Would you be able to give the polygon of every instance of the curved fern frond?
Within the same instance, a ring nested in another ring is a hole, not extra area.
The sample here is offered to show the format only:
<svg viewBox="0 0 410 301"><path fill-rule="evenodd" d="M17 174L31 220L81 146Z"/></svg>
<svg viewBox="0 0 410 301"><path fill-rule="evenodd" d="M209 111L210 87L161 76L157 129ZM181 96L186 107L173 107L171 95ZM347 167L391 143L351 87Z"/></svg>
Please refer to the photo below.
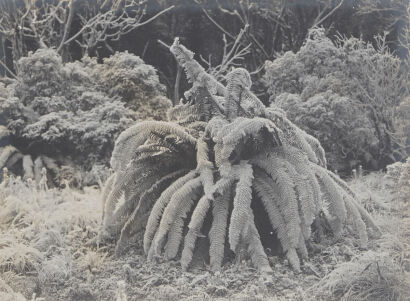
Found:
<svg viewBox="0 0 410 301"><path fill-rule="evenodd" d="M10 131L4 126L0 125L0 149L8 145L9 145L9 143Z"/></svg>
<svg viewBox="0 0 410 301"><path fill-rule="evenodd" d="M278 146L282 144L281 131L271 122L265 119L261 118L256 118L250 119L246 118L238 117L233 122L226 126L224 131L229 133L220 138L223 143L223 147L221 153L221 161L224 162L229 161L230 156L240 143L244 144L244 139L248 140L252 138L256 138L260 136L262 131L265 130L269 134L266 138L272 146Z"/></svg>
<svg viewBox="0 0 410 301"><path fill-rule="evenodd" d="M272 179L275 185L276 185L275 190L278 195L278 197L274 199L277 200L279 209L285 218L287 230L289 233L290 240L289 242L291 246L297 247L299 239L299 235L301 232L300 223L300 219L298 211L298 202L294 183L289 175L288 167L286 161L282 161L278 158L272 158L261 155L257 157L257 159L250 161L254 164L265 171Z"/></svg>
<svg viewBox="0 0 410 301"><path fill-rule="evenodd" d="M247 88L246 88L242 90L241 97L241 104L240 104L242 108L251 118L257 116L261 117L265 117L267 116L267 112L266 108L262 102Z"/></svg>
<svg viewBox="0 0 410 301"><path fill-rule="evenodd" d="M200 232L207 213L212 202L214 204L213 221L212 227L209 234L211 245L210 249L211 261L211 265L212 267L213 254L212 250L215 249L213 242L215 239L214 227L219 230L220 228L221 211L225 212L223 208L220 208L220 198L224 195L226 190L233 184L233 178L229 179L222 179L215 183L210 192L205 194L198 202L192 214L190 222L188 225L188 232L185 237L184 246L181 257L181 264L183 269L187 269L192 259L197 238L202 235ZM226 221L225 224L223 237L225 237ZM219 209L215 209L215 203L219 204L217 206ZM222 251L224 247L224 239L222 245ZM227 216L227 212L228 208L226 208L226 218ZM221 254L221 261L223 257L223 253Z"/></svg>
<svg viewBox="0 0 410 301"><path fill-rule="evenodd" d="M373 230L374 234L374 236L378 237L382 234L380 229L376 224L374 220L370 215L357 201L357 199L358 199L356 195L344 181L337 175L328 170L325 170L328 174L335 182L341 189L347 193L350 200L357 208L361 216L367 227Z"/></svg>
<svg viewBox="0 0 410 301"><path fill-rule="evenodd" d="M212 213L213 217L213 222L209 233L210 249L209 247L210 262L210 266L213 271L218 270L221 268L224 256L226 233L227 235L228 218L231 198L232 196L232 189L233 179L226 179L218 180L217 184L220 185L218 190L220 191L219 195L213 199L212 203L213 205Z"/></svg>
<svg viewBox="0 0 410 301"><path fill-rule="evenodd" d="M303 137L311 147L315 154L316 154L316 158L318 159L318 164L323 167L326 168L327 164L326 155L325 157L325 152L318 139L310 135L305 132L303 132Z"/></svg>
<svg viewBox="0 0 410 301"><path fill-rule="evenodd" d="M155 254L159 255L166 237L172 225L177 222L176 229L173 229L175 233L174 240L169 240L169 244L178 244L182 234L179 233L181 224L181 220L186 214L193 204L194 199L198 197L202 188L202 184L200 178L195 178L188 181L177 190L172 196L165 209L158 228L153 240L150 251L148 253L148 257L151 258Z"/></svg>
<svg viewBox="0 0 410 301"><path fill-rule="evenodd" d="M235 252L244 228L244 220L246 221L249 217L251 210L252 190L253 170L251 165L246 161L242 161L239 166L235 176L239 179L238 180L235 190L235 196L233 202L233 207L232 214L230 219L229 234L229 242L231 250Z"/></svg>
<svg viewBox="0 0 410 301"><path fill-rule="evenodd" d="M278 186L273 182L271 177L264 171L256 169L256 173L254 183L255 190L262 202L268 214L272 227L276 232L290 264L296 271L300 271L300 266L299 259L296 253L296 248L299 243L295 243L295 240L290 237L291 234L288 230L287 223L278 205L280 196L278 193Z"/></svg>
<svg viewBox="0 0 410 301"><path fill-rule="evenodd" d="M179 170L180 166L176 165L165 157L161 157L161 159L155 159L155 157L148 156L138 160L130 162L128 168L121 172L117 172L116 180L106 201L105 207L105 211L110 213L105 215L103 225L103 229L112 236L120 233L121 229L124 225L129 217L130 213L137 207L140 196L155 183L157 179L175 170Z"/></svg>
<svg viewBox="0 0 410 301"><path fill-rule="evenodd" d="M121 254L124 249L126 243L131 237L145 226L146 220L144 217L147 214L154 204L153 200L156 200L167 187L177 178L183 175L189 171L185 170L179 170L166 175L161 178L151 186L151 188L145 191L141 196L136 207L130 217L125 224L121 231L120 237L117 243L116 248L116 253L117 255Z"/></svg>
<svg viewBox="0 0 410 301"><path fill-rule="evenodd" d="M188 267L192 259L194 251L196 241L198 236L203 236L200 233L200 229L205 219L207 213L210 206L211 201L208 195L203 195L200 199L192 215L191 220L188 226L188 231L185 237L184 241L184 245L181 257L181 265L183 270L187 270Z"/></svg>
<svg viewBox="0 0 410 301"><path fill-rule="evenodd" d="M168 204L170 202L171 198L175 192L179 190L183 185L197 176L197 171L190 171L189 173L182 177L178 179L173 183L165 190L162 193L159 199L155 203L152 209L149 217L144 235L144 250L147 255L151 245L152 241L159 225L161 218L165 208Z"/></svg>
<svg viewBox="0 0 410 301"><path fill-rule="evenodd" d="M173 44L170 48L171 54L172 52L181 67L182 66L185 70L186 75L188 79L191 83L194 83L198 86L205 87L213 95L217 94L221 95L225 95L226 88L211 76L207 74L203 67L193 59L194 53L190 51L180 44L178 38L176 38Z"/></svg>
<svg viewBox="0 0 410 301"><path fill-rule="evenodd" d="M351 201L349 196L346 196L344 200L345 206L347 210L348 215L348 225L354 226L353 227L355 232L358 234L359 238L360 247L364 248L367 246L368 238L366 227L365 223L363 221L356 205Z"/></svg>
<svg viewBox="0 0 410 301"><path fill-rule="evenodd" d="M255 225L253 212L251 210L245 228L243 239L247 246L247 251L251 258L253 264L260 272L267 273L273 273L272 269L269 264L269 261L262 245L261 240L259 234Z"/></svg>
<svg viewBox="0 0 410 301"><path fill-rule="evenodd" d="M112 190L113 184L117 175L114 172L113 174L109 176L104 185L104 187L101 194L102 195L101 200L102 198L102 220L104 220L105 214L105 206L108 196Z"/></svg>
<svg viewBox="0 0 410 301"><path fill-rule="evenodd" d="M185 129L179 125L161 121L143 121L131 127L118 136L111 158L111 166L116 170L121 170L131 161L133 152L150 137L154 132L163 135L173 135L177 137L187 144L196 145L196 139L185 131Z"/></svg>
<svg viewBox="0 0 410 301"><path fill-rule="evenodd" d="M5 167L10 168L19 160L23 157L20 153L14 146L8 145L7 146L0 148L0 168L4 168Z"/></svg>
<svg viewBox="0 0 410 301"><path fill-rule="evenodd" d="M307 134L303 131L290 122L283 113L270 108L267 112L268 119L272 121L277 126L282 130L283 135L283 139L285 142L287 144L301 150L305 152L311 162L318 164L320 160L326 160L323 158L318 158L316 153L309 142L306 140ZM320 150L318 153L321 156Z"/></svg>
<svg viewBox="0 0 410 301"><path fill-rule="evenodd" d="M346 220L347 214L344 200L340 190L339 189L329 176L327 172L323 172L317 165L311 165L315 171L315 173L321 187L321 190L325 199L328 203L329 207L329 212L332 216L334 220L331 223L332 229L334 233L335 237L340 237Z"/></svg>

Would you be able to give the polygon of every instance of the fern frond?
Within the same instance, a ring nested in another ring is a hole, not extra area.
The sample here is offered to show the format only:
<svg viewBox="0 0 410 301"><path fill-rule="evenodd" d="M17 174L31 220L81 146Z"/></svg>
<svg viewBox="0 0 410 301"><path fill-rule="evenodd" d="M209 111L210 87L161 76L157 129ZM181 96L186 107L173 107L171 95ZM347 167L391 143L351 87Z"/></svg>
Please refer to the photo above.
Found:
<svg viewBox="0 0 410 301"><path fill-rule="evenodd" d="M249 212L251 212L252 189L253 171L252 166L246 161L241 161L241 162L235 175L238 179L238 181L235 190L235 196L233 202L233 207L232 214L230 219L229 232L229 242L231 250L235 252L244 228L244 223L249 217Z"/></svg>
<svg viewBox="0 0 410 301"><path fill-rule="evenodd" d="M380 237L382 234L381 230L376 224L374 220L370 214L366 211L366 209L361 206L355 199L350 196L347 196L351 203L355 205L356 209L358 210L362 219L366 225L367 229L372 229L374 237Z"/></svg>
<svg viewBox="0 0 410 301"><path fill-rule="evenodd" d="M215 78L206 73L203 67L193 59L194 53L190 51L180 44L178 38L175 38L173 45L170 48L171 54L172 52L178 62L185 70L186 75L189 81L196 84L197 86L201 86L207 88L210 93L214 95L214 94L225 95L225 87L214 79Z"/></svg>
<svg viewBox="0 0 410 301"><path fill-rule="evenodd" d="M187 270L188 267L192 259L195 246L198 235L200 235L200 230L203 224L205 218L210 206L211 201L208 195L204 194L199 200L198 203L193 212L188 228L189 229L185 237L184 241L184 245L181 256L181 265L183 270Z"/></svg>
<svg viewBox="0 0 410 301"><path fill-rule="evenodd" d="M294 183L289 175L289 173L286 162L277 158L273 158L261 155L256 158L257 159L250 161L254 164L265 171L272 178L276 185L275 190L277 190L278 196L277 200L278 202L278 206L286 222L287 230L289 232L290 242L289 240L290 245L296 247L298 243L299 237L301 230L297 196L295 192L295 187Z"/></svg>
<svg viewBox="0 0 410 301"><path fill-rule="evenodd" d="M182 240L183 232L183 228L185 221L184 219L187 217L188 213L191 209L194 204L194 200L198 198L200 194L200 189L196 194L191 196L188 200L186 204L180 204L185 206L181 207L180 212L176 215L175 220L170 227L165 248L164 254L166 259L172 259L176 257Z"/></svg>
<svg viewBox="0 0 410 301"><path fill-rule="evenodd" d="M6 167L9 168L13 166L18 160L22 158L22 156L18 150L14 147L14 146L8 145L7 146L0 148L0 168Z"/></svg>
<svg viewBox="0 0 410 301"><path fill-rule="evenodd" d="M281 140L281 130L276 127L272 122L266 119L257 117L252 119L246 118L238 117L231 123L225 127L227 132L228 133L221 138L223 142L223 147L221 155L222 157L222 161L228 161L231 155L235 149L239 144L244 142L243 139L247 139L259 137L263 128L270 134L266 139L269 143L273 143L274 146L278 146L282 144Z"/></svg>
<svg viewBox="0 0 410 301"><path fill-rule="evenodd" d="M173 107L172 107L167 111L167 115L168 121L178 122L182 119L184 119L189 116L192 116L197 118L197 120L200 120L200 112L198 107L193 105L189 102L187 103L182 103L178 104Z"/></svg>
<svg viewBox="0 0 410 301"><path fill-rule="evenodd" d="M275 230L280 241L283 249L290 264L296 271L300 271L300 266L299 259L296 253L296 248L299 247L299 242L300 234L298 237L298 241L291 237L291 233L289 230L288 222L285 218L285 216L279 206L281 197L278 186L268 174L266 171L256 169L256 172L254 184L255 190L262 202L268 214L272 227Z"/></svg>
<svg viewBox="0 0 410 301"><path fill-rule="evenodd" d="M325 152L318 139L310 135L305 132L302 133L304 134L302 134L304 138L311 147L315 154L316 154L316 158L318 159L318 164L323 167L326 168L327 164L326 155L325 157Z"/></svg>
<svg viewBox="0 0 410 301"><path fill-rule="evenodd" d="M298 204L299 215L301 220L300 224L301 230L303 236L306 240L310 238L311 232L311 225L313 222L316 214L315 210L315 206L313 196L313 191L308 180L303 178L302 175L297 172L293 165L289 164L285 164L290 178L294 184L295 190L297 196Z"/></svg>
<svg viewBox="0 0 410 301"><path fill-rule="evenodd" d="M215 203L221 200L216 201L216 198L220 198L225 192L233 183L233 178L230 179L221 179L212 187L212 191L200 198L192 214L190 222L188 225L188 232L185 237L184 246L181 257L181 264L183 269L187 269L192 259L193 253L195 248L195 244L198 236L201 235L200 231L205 219L207 213L209 209L211 202ZM213 249L212 242L214 240L215 234L212 230L216 226L218 230L220 226L219 218L220 220L220 212L214 212L213 224L209 236L211 243L210 252L211 254ZM226 228L226 223L225 221L224 233ZM224 240L223 242L222 251L224 244ZM221 260L223 256L222 253Z"/></svg>
<svg viewBox="0 0 410 301"><path fill-rule="evenodd" d="M225 242L227 230L228 223L228 219L230 203L232 195L232 188L233 180L226 179L222 179L217 182L218 185L220 185L220 192L219 196L215 197L212 202L213 206L212 214L213 216L213 220L211 228L209 232L210 247L209 250L210 260L210 264L211 270L218 270L221 268L224 256Z"/></svg>
<svg viewBox="0 0 410 301"><path fill-rule="evenodd" d="M298 245L297 250L300 255L302 259L307 259L308 257L308 252L305 241L308 239L301 233L299 236L299 241Z"/></svg>
<svg viewBox="0 0 410 301"><path fill-rule="evenodd" d="M104 187L102 191L102 198L101 196L102 202L102 220L104 220L105 214L105 207L108 196L113 187L114 181L115 183L115 177L118 175L114 173L113 174L109 176L104 185Z"/></svg>
<svg viewBox="0 0 410 301"><path fill-rule="evenodd" d="M357 233L359 237L359 241L360 245L361 248L365 248L367 246L368 238L367 232L366 230L366 226L362 219L358 209L354 203L353 203L348 195L344 199L345 206L347 210L348 216L347 220L347 224L353 226L355 233Z"/></svg>
<svg viewBox="0 0 410 301"><path fill-rule="evenodd" d="M227 74L226 79L227 79L227 83L225 97L225 105L224 107L225 111L225 115L229 121L234 119L239 116L239 112L242 108L240 107L241 101L241 95L243 90L250 87L252 83L251 82L250 74L246 70L242 68L236 68Z"/></svg>
<svg viewBox="0 0 410 301"><path fill-rule="evenodd" d="M379 227L377 226L374 220L370 215L357 201L357 199L358 199L356 195L351 189L346 182L345 182L337 175L328 170L325 170L327 173L344 192L347 193L350 200L357 208L363 220L368 228L373 230L375 236L378 237L381 235L381 231Z"/></svg>
<svg viewBox="0 0 410 301"><path fill-rule="evenodd" d="M336 185L330 176L321 168L317 166L319 165L312 164L312 168L315 172L317 178L321 187L321 190L325 199L329 205L329 212L335 220L331 222L331 226L334 233L335 237L340 237L346 220L347 215L346 210L345 203L343 199L342 192Z"/></svg>
<svg viewBox="0 0 410 301"><path fill-rule="evenodd" d="M298 128L286 118L286 116L282 113L270 108L267 112L268 119L272 121L276 126L282 130L283 136L283 141L288 145L290 145L305 152L308 157L310 161L316 164L319 164L319 158L306 139L307 135L305 132Z"/></svg>
<svg viewBox="0 0 410 301"><path fill-rule="evenodd" d="M114 170L121 170L127 165L132 158L132 155L138 146L142 145L154 132L163 135L174 135L186 143L192 145L196 145L196 139L186 132L184 128L176 124L160 121L143 121L129 128L118 136L111 158L111 165Z"/></svg>
<svg viewBox="0 0 410 301"><path fill-rule="evenodd" d="M225 129L226 129L225 125L228 125L228 121L224 118L221 116L214 116L208 123L205 132L205 134L210 136L213 140L215 143L222 142L222 137L223 139L224 134L227 134L227 132L223 133L220 132Z"/></svg>
<svg viewBox="0 0 410 301"><path fill-rule="evenodd" d="M9 143L10 132L7 128L7 127L0 125L0 149L10 144Z"/></svg>
<svg viewBox="0 0 410 301"><path fill-rule="evenodd" d="M152 157L148 157L143 159L131 162L127 169L119 172L115 182L105 204L105 212L110 213L105 215L103 222L103 229L112 235L118 234L126 221L129 215L134 209L138 205L137 202L142 194L154 184L157 179L162 177L171 171L176 169L172 166L170 166L165 157L154 161Z"/></svg>
<svg viewBox="0 0 410 301"><path fill-rule="evenodd" d="M142 229L145 225L146 220L142 217L148 213L148 212L152 207L154 203L153 200L158 199L163 191L177 178L182 176L187 173L187 170L182 169L168 174L157 181L147 190L142 194L138 202L137 206L134 210L121 230L120 236L116 246L116 254L119 255L123 250L127 241L136 233Z"/></svg>
<svg viewBox="0 0 410 301"><path fill-rule="evenodd" d="M197 171L193 170L188 173L171 184L167 189L162 192L160 197L155 203L152 209L149 217L144 235L144 253L148 254L153 239L158 227L165 208L167 206L175 192L179 190L184 185L189 181L193 179L197 176Z"/></svg>
<svg viewBox="0 0 410 301"><path fill-rule="evenodd" d="M202 186L200 178L195 178L188 181L173 194L169 202L165 208L164 213L162 217L156 234L147 256L151 259L154 254L160 254L165 239L172 225L177 222L178 229L173 229L175 233L174 240L169 243L179 245L179 241L183 234L178 232L183 230L178 226L181 226L181 220L193 204L193 200L197 198L201 192Z"/></svg>
<svg viewBox="0 0 410 301"><path fill-rule="evenodd" d="M278 155L283 153L283 157L291 164L302 179L310 184L308 188L310 197L309 195L307 206L308 206L306 214L307 214L306 220L311 224L312 223L308 221L313 221L314 216L316 216L322 208L322 204L320 188L319 184L316 178L314 173L310 167L310 163L308 158L306 154L295 148L291 146L287 146L281 148L277 150Z"/></svg>
<svg viewBox="0 0 410 301"><path fill-rule="evenodd" d="M254 218L252 211L250 211L249 217L246 223L245 229L243 237L244 242L247 246L247 251L251 258L253 264L260 272L267 273L273 273L272 269L269 264L269 261L262 245L259 234L255 225Z"/></svg>
<svg viewBox="0 0 410 301"><path fill-rule="evenodd" d="M209 159L209 148L207 143L202 136L202 138L198 139L197 144L197 170L199 171L202 184L203 185L205 194L209 194L211 189L214 183L213 172L213 165Z"/></svg>
<svg viewBox="0 0 410 301"><path fill-rule="evenodd" d="M266 108L262 102L247 88L246 88L242 90L241 97L241 102L240 104L243 109L251 118L254 117L265 117L267 116L267 112Z"/></svg>

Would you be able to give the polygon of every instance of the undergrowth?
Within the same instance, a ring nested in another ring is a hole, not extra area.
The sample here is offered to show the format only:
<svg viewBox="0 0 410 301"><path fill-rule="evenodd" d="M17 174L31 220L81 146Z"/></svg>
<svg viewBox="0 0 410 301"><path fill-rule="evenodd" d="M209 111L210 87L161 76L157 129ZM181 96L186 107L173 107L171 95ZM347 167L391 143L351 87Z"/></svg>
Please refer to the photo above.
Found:
<svg viewBox="0 0 410 301"><path fill-rule="evenodd" d="M353 244L350 236L343 236L337 243L309 248L310 260L303 263L302 272L298 274L289 269L285 259L269 255L269 261L275 268L275 274L261 276L245 261L228 265L218 272L210 272L206 265L199 264L190 272L183 272L176 262L164 262L160 264L147 263L141 250L135 249L127 257L115 258L108 250L91 248L90 243L96 236L101 216L100 191L96 188L87 188L81 192L69 188L64 190L37 190L33 185L18 178L11 178L0 184L0 270L0 301L95 300L216 300L352 300L405 300L410 287L408 282L410 269L409 250L409 224L408 207L394 181L394 171L387 173L372 173L351 179L349 183L361 202L369 211L383 233L382 237L371 242L365 251ZM198 264L202 258L195 258Z"/></svg>

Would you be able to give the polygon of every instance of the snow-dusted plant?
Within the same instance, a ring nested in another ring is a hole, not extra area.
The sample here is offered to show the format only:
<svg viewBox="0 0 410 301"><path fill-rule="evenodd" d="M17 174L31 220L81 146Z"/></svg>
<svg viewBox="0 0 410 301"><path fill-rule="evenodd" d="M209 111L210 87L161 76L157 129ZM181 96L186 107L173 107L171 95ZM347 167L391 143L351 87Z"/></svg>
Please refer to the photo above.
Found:
<svg viewBox="0 0 410 301"><path fill-rule="evenodd" d="M126 107L130 108L138 113L138 119L142 120L149 119L161 120L166 119L166 111L172 104L170 100L165 97L165 86L161 84L155 68L150 65L145 64L141 58L133 54L126 52L118 52L113 55L103 60L103 64L89 63L93 78L97 84L100 90L105 91L110 97L120 96Z"/></svg>
<svg viewBox="0 0 410 301"><path fill-rule="evenodd" d="M112 150L114 142L119 133L129 126L136 117L134 113L125 107L121 100L99 90L88 70L82 63L75 63L63 64L60 56L53 49L41 49L19 60L18 67L17 80L7 87L8 96L0 101L4 116L3 120L10 133L9 142L16 147L23 153L31 155L31 164L27 158L27 164L31 165L35 162L38 155L47 155L55 159L69 157L81 165L90 166L96 162L107 162Z"/></svg>
<svg viewBox="0 0 410 301"><path fill-rule="evenodd" d="M172 108L168 113L169 122L147 121L139 123L123 132L117 140L111 160L111 165L115 172L107 181L103 193L104 208L100 239L119 236L116 247L117 255L144 229L143 248L149 259L164 255L168 260L179 256L184 269L188 268L196 250L196 242L203 237L207 237L210 243L209 250L211 269L219 269L226 258L225 247L229 247L236 255L247 254L258 269L265 272L272 272L261 238L261 212L267 215L270 225L270 231L275 232L290 264L296 271L300 269L299 256L306 258L308 254L306 244L311 238L313 223L323 211L335 235L340 237L346 226L358 236L360 245L365 246L368 239L368 229L379 232L371 217L357 202L354 194L338 176L327 170L324 152L318 141L297 127L286 118L281 110L266 107L250 90L251 82L249 73L241 68L232 70L227 76L227 85L223 85L205 71L193 58L193 53L180 44L177 38L170 49L180 65L184 68L189 81L193 83L188 102Z"/></svg>
<svg viewBox="0 0 410 301"><path fill-rule="evenodd" d="M399 147L394 134L395 130L393 122L397 106L404 97L406 73L401 61L389 52L383 38L377 38L378 48L355 38L340 38L333 42L326 36L323 29L317 28L311 30L305 43L297 53L288 52L279 58L266 64L264 80L270 96L270 102L278 105L286 111L288 118L310 134L318 138L327 152L329 164L333 169L348 170L360 163L367 168L375 169L382 167L388 163L403 158L403 148Z"/></svg>

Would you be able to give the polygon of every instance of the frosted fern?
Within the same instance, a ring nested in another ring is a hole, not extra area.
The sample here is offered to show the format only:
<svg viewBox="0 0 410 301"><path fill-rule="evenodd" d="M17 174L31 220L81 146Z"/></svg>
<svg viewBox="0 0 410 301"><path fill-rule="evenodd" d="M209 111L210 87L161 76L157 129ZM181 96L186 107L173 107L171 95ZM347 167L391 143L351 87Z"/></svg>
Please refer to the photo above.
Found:
<svg viewBox="0 0 410 301"><path fill-rule="evenodd" d="M276 233L288 261L296 271L300 270L300 259L308 256L306 244L311 238L313 224L323 212L335 235L340 236L346 229L359 234L357 238L363 247L367 244L369 230L379 231L368 214L355 200L354 195L346 184L339 177L327 170L324 152L318 141L291 123L279 109L265 107L259 99L250 91L251 81L248 71L237 68L228 74L226 87L206 72L193 58L193 54L176 40L170 49L194 86L187 94L189 101L171 108L168 113L169 122L149 121L138 123L121 134L117 140L111 161L115 174L107 181L104 193L104 215L99 239L117 237L116 253L121 255L129 242L134 240L144 230L142 246L149 260L163 255L168 259L179 258L184 269L189 268L199 239L209 238L210 267L218 270L226 258L226 246L235 254L247 254L255 267L264 272L271 272L261 237L258 212L254 209L258 204L266 213L270 222L271 231Z"/></svg>

